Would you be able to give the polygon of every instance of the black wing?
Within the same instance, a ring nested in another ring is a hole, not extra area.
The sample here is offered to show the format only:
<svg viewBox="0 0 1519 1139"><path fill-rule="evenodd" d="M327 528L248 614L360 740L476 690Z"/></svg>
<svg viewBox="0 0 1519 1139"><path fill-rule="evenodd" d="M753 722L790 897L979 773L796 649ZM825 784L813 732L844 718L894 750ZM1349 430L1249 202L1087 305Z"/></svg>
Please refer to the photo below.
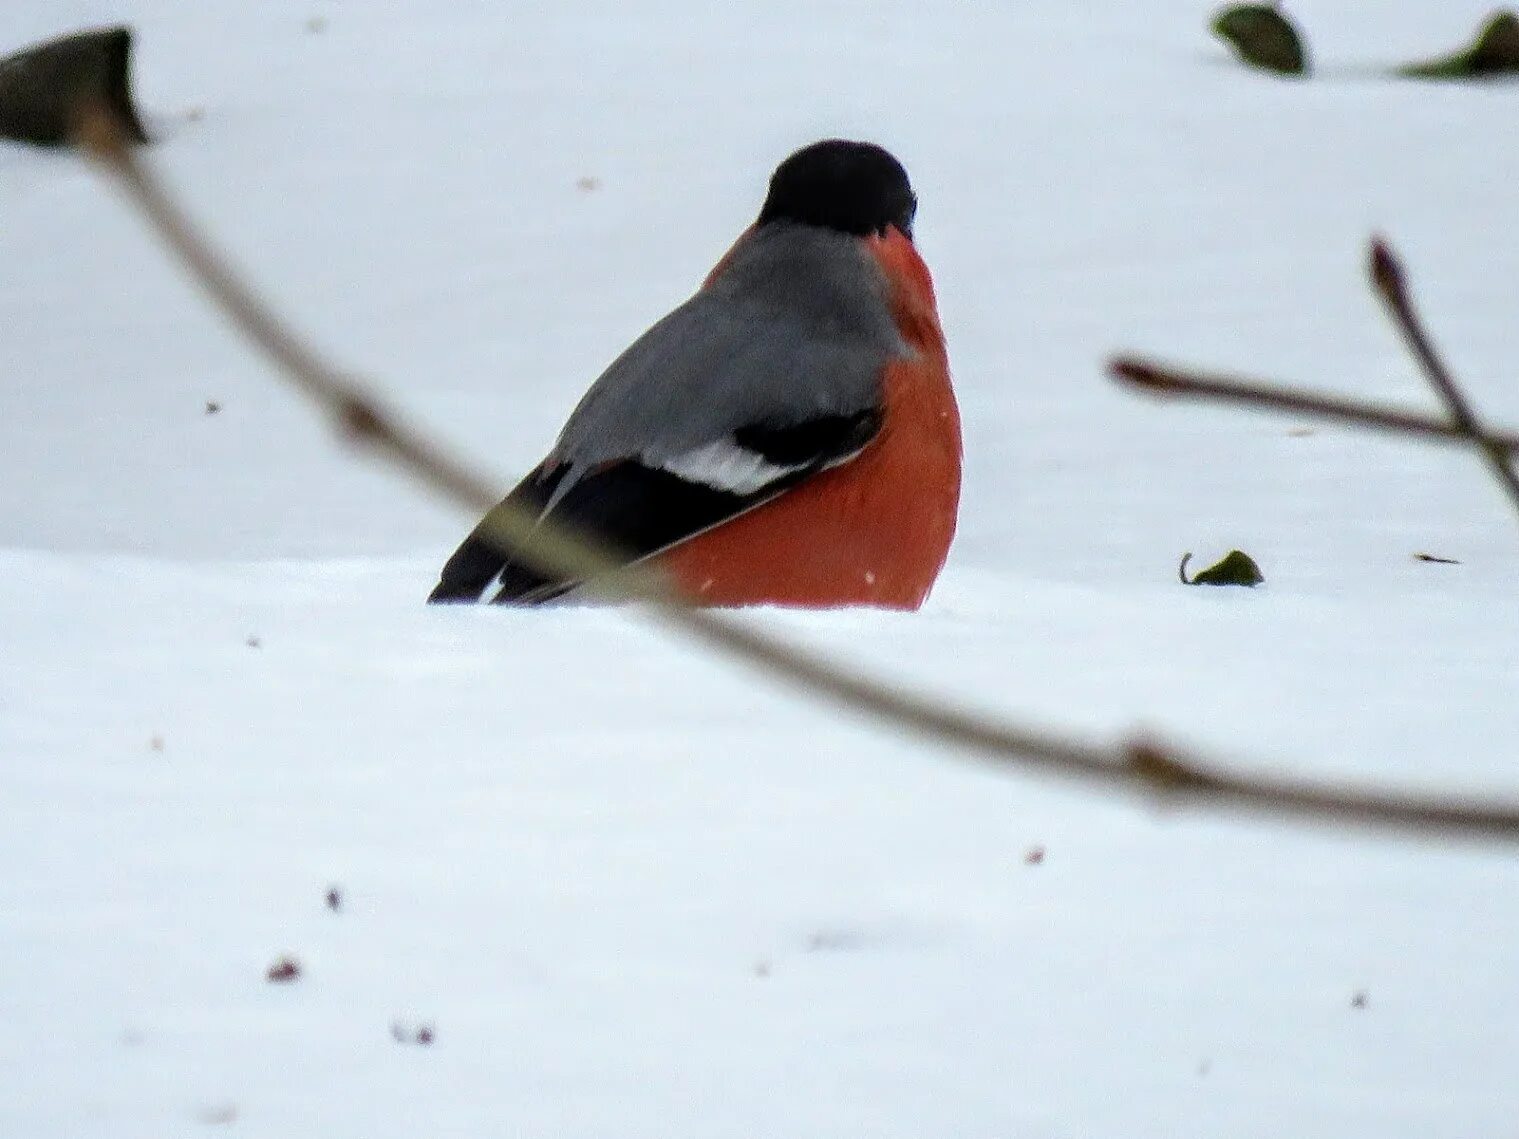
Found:
<svg viewBox="0 0 1519 1139"><path fill-rule="evenodd" d="M787 426L758 425L737 429L727 441L735 453L761 460L774 475L757 487L739 490L703 481L699 472L682 463L680 474L636 459L620 460L583 473L555 501L554 494L571 469L567 464L535 469L505 500L575 532L601 546L624 565L639 561L706 531L771 500L820 471L847 462L864 449L880 429L881 413L871 409L848 415L830 415ZM535 604L550 600L581 584L579 579L544 574L520 561L487 537L489 514L447 562L430 602L471 602L495 581L500 582L494 603Z"/></svg>

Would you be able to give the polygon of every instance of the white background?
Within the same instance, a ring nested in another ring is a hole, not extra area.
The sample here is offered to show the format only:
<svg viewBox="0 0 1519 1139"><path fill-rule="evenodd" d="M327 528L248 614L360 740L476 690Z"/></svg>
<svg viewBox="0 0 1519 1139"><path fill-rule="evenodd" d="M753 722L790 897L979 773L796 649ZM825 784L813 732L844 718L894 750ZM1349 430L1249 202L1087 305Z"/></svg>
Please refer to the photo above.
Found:
<svg viewBox="0 0 1519 1139"><path fill-rule="evenodd" d="M473 521L346 452L205 306L100 178L75 158L0 143L0 1031L0 1134L21 1137L249 1136L1325 1137L1503 1136L1519 1127L1519 873L1514 850L1153 811L986 769L828 711L661 635L631 612L425 609L437 568ZM918 243L935 273L967 434L962 532L936 594L920 615L757 613L747 617L877 671L1094 739L1144 726L1256 767L1414 787L1519 793L1518 526L1478 458L1237 411L1151 403L1113 388L1102 362L1121 348L1435 408L1364 282L1365 238L1383 230L1407 256L1417 296L1473 399L1496 420L1516 424L1513 213L1519 88L1384 82L1371 68L1456 47L1486 9L1412 2L1295 4L1322 75L1299 83L1247 72L1207 35L1208 5L1172 2L590 4L9 0L0 10L0 47L123 18L138 28L137 85L163 171L257 282L328 350L508 482L538 460L584 387L633 336L686 296L757 209L774 163L818 136L870 137L904 159L921 197ZM1268 583L1255 591L1181 588L1174 565L1190 549L1204 565L1234 545L1257 557ZM435 1028L431 1047L396 1043L391 1025ZM287 952L305 968L290 986L263 977Z"/></svg>

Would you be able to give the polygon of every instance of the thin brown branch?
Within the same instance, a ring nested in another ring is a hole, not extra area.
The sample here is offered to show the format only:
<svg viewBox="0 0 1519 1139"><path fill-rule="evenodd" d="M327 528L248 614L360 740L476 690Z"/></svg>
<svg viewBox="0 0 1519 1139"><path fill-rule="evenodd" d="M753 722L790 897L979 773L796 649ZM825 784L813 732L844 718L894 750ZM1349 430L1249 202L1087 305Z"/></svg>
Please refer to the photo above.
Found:
<svg viewBox="0 0 1519 1139"><path fill-rule="evenodd" d="M1151 394L1228 403L1263 410L1287 412L1349 425L1439 442L1471 445L1471 436L1447 420L1386 405L1344 399L1280 385L1171 366L1131 356L1117 356L1107 367L1111 376ZM1519 435L1496 433L1487 436L1488 442L1506 454L1519 451Z"/></svg>
<svg viewBox="0 0 1519 1139"><path fill-rule="evenodd" d="M82 121L78 140L89 153L113 172L159 236L171 247L230 320L268 354L293 383L324 407L348 436L370 446L460 506L490 513L489 535L538 568L590 579L602 594L640 602L666 624L814 696L967 753L1000 769L1026 771L1173 805L1227 808L1278 817L1365 825L1409 833L1478 836L1519 841L1519 804L1334 786L1268 776L1237 774L1144 740L1099 746L948 706L938 698L867 678L799 647L728 618L681 603L654 570L616 572L606 556L577 537L499 507L489 481L407 427L298 340L237 278L189 223L137 153L121 144L109 118L98 114Z"/></svg>
<svg viewBox="0 0 1519 1139"><path fill-rule="evenodd" d="M1414 306L1403 265L1384 238L1374 237L1371 244L1370 273L1375 288L1423 372L1445 405L1458 432L1484 452L1496 477L1508 495L1515 510L1519 512L1519 480L1510 464L1508 450L1485 431L1474 410L1436 350Z"/></svg>

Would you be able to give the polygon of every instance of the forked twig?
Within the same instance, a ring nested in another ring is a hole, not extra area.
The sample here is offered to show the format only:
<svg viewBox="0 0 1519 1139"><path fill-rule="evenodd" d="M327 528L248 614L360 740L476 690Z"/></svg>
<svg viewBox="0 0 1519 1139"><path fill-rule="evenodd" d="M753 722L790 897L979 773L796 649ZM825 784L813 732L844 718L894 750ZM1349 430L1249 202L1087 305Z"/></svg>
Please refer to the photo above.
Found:
<svg viewBox="0 0 1519 1139"><path fill-rule="evenodd" d="M176 253L232 322L270 356L292 382L323 406L349 438L373 448L460 505L491 515L489 536L537 568L591 579L599 593L641 602L664 623L817 696L968 753L999 768L1028 770L1112 791L1141 795L1169 805L1211 806L1293 818L1360 824L1416 833L1442 833L1519 840L1519 807L1508 803L1324 785L1285 778L1233 774L1142 739L1105 748L942 705L936 698L860 676L797 646L722 616L684 604L655 570L618 571L603 554L579 538L514 511L497 509L497 493L486 479L407 427L302 343L249 292L193 229L137 153L125 146L109 115L97 111L81 119L80 146L114 173L155 230Z"/></svg>
<svg viewBox="0 0 1519 1139"><path fill-rule="evenodd" d="M1519 512L1519 480L1510 464L1508 451L1485 431L1473 409L1436 350L1413 304L1402 265L1384 238L1374 237L1371 244L1370 273L1376 289L1425 375L1445 405L1459 433L1484 452L1495 475L1507 493L1514 508Z"/></svg>
<svg viewBox="0 0 1519 1139"><path fill-rule="evenodd" d="M1180 396L1298 414L1432 441L1464 444L1481 449L1514 506L1519 511L1519 479L1510 462L1519 445L1519 435L1486 430L1435 348L1412 302L1403 266L1384 238L1373 237L1370 253L1370 275L1377 293L1427 379L1450 413L1443 419L1384 405L1345 399L1267 383L1180 368L1130 356L1114 357L1107 366L1111 377L1153 394Z"/></svg>

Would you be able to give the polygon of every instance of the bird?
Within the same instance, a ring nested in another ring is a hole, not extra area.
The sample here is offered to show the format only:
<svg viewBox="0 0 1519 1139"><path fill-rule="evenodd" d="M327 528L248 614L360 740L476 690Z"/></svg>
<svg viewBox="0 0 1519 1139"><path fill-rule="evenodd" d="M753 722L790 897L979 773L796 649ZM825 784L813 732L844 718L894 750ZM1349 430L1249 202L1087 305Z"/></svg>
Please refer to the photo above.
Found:
<svg viewBox="0 0 1519 1139"><path fill-rule="evenodd" d="M775 169L757 219L740 235L693 296L651 327L608 366L575 408L549 452L496 509L513 506L592 541L622 564L648 562L664 570L682 598L700 606L867 607L916 611L926 599L945 562L957 526L962 456L960 420L931 275L913 242L917 200L903 165L874 143L828 138L796 150ZM431 603L475 602L494 588L493 602L525 606L574 597L583 580L538 571L491 539L489 513L443 566Z"/></svg>

